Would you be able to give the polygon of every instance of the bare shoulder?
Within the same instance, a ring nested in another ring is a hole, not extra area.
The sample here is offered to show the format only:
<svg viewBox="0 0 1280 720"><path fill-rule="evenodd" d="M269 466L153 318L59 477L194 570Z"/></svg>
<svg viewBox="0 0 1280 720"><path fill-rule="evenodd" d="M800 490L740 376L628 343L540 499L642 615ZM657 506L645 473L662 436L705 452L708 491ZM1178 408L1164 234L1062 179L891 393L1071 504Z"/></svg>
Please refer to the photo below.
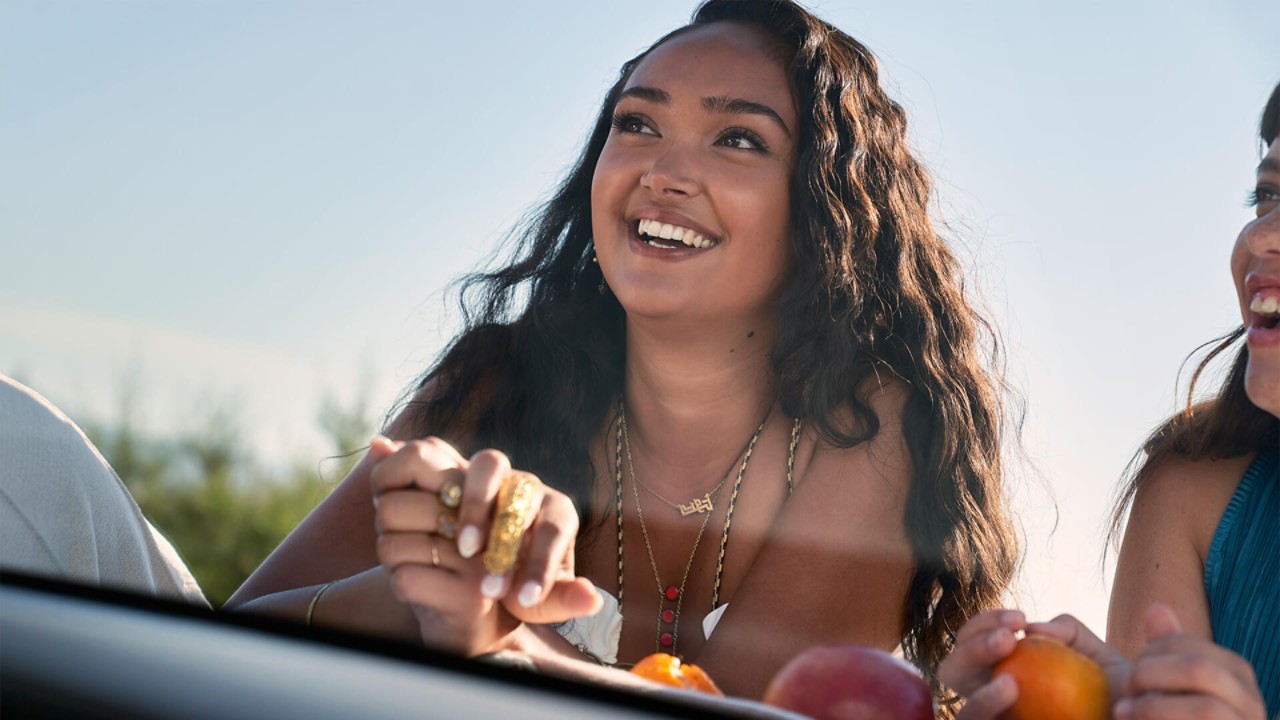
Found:
<svg viewBox="0 0 1280 720"><path fill-rule="evenodd" d="M1252 454L1233 458L1192 460L1174 457L1165 459L1151 469L1134 496L1128 525L1135 531L1150 529L1166 534L1171 528L1182 532L1203 559L1219 521L1240 480L1253 459Z"/></svg>
<svg viewBox="0 0 1280 720"><path fill-rule="evenodd" d="M905 382L893 380L877 386L869 393L868 401L879 422L878 432L869 440L851 447L838 447L822 439L815 431L811 431L811 453L801 475L803 483L812 483L820 486L845 485L856 470L881 486L877 489L885 490L884 484L893 487L909 482L911 469L902 426L903 411L910 392ZM841 408L836 415L837 421L843 424L852 422L853 412L848 408Z"/></svg>
<svg viewBox="0 0 1280 720"><path fill-rule="evenodd" d="M837 523L854 518L865 533L855 532L864 541L874 540L894 544L906 542L903 514L911 482L911 463L902 428L903 409L910 391L904 382L892 381L873 389L868 399L879 421L879 431L868 441L849 447L838 447L822 439L813 429L805 440L811 443L808 461L797 476L796 499L804 498L804 506L821 512ZM852 411L844 408L836 419L847 422L852 418Z"/></svg>
<svg viewBox="0 0 1280 720"><path fill-rule="evenodd" d="M1186 633L1211 638L1208 607L1203 585L1204 564L1216 527L1252 456L1214 460L1164 459L1150 469L1135 495L1118 556L1108 616L1108 640L1131 658L1145 645L1142 615L1154 601L1172 606Z"/></svg>

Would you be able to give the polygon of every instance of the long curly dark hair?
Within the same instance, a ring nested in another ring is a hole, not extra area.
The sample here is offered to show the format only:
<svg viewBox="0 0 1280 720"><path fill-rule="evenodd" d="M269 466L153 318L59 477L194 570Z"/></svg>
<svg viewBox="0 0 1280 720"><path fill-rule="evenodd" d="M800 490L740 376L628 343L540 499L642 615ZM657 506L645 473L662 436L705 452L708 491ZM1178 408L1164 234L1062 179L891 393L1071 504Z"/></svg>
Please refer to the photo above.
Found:
<svg viewBox="0 0 1280 720"><path fill-rule="evenodd" d="M875 437L880 423L868 400L867 380L876 373L894 376L910 388L903 421L913 472L905 520L917 563L907 596L901 640L907 657L930 677L953 644L954 632L973 614L997 605L1012 579L1020 554L1003 487L1007 390L998 372L1000 353L994 330L970 302L958 262L930 219L931 177L908 149L905 112L879 86L877 61L862 44L788 0L708 0L697 9L691 24L672 32L626 64L605 98L583 153L552 197L513 232L510 261L502 268L465 277L459 294L466 328L418 384L432 383L430 398L410 407L418 431L444 435L468 448L495 446L575 499L586 526L604 521L609 510L591 504L596 473L589 456L590 444L606 425L611 404L623 389L625 314L612 294L598 292L600 273L591 264L591 179L610 130L613 108L630 75L650 51L672 37L707 23L734 21L760 27L783 46L800 123L790 192L792 272L781 295L772 365L780 406L788 415L803 419L831 446L850 447Z"/></svg>
<svg viewBox="0 0 1280 720"><path fill-rule="evenodd" d="M1129 508L1139 489L1159 466L1171 458L1178 457L1192 461L1241 457L1248 454L1276 448L1280 441L1280 419L1255 405L1247 395L1245 382L1249 355L1248 346L1242 342L1248 329L1243 325L1204 345L1191 355L1205 352L1191 376L1183 409L1159 425L1148 437L1127 468L1111 515L1108 536L1110 546L1118 545ZM1280 140L1280 84L1276 84L1260 118L1258 139L1263 150ZM1222 356L1238 344L1237 348L1218 390L1206 400L1196 402L1196 388L1203 375Z"/></svg>

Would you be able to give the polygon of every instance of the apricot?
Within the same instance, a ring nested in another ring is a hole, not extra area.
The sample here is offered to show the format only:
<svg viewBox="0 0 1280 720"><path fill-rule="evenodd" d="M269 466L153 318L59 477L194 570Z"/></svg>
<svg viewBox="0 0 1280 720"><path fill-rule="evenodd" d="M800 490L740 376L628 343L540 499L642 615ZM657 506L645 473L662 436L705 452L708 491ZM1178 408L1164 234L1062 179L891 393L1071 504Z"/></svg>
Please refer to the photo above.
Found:
<svg viewBox="0 0 1280 720"><path fill-rule="evenodd" d="M717 687L708 674L696 665L684 663L677 657L663 653L657 653L646 656L630 669L631 673L666 686L702 692L723 697L723 692Z"/></svg>
<svg viewBox="0 0 1280 720"><path fill-rule="evenodd" d="M1056 639L1039 635L1025 637L1018 642L1013 652L993 667L993 676L1008 675L1017 683L1018 697L1014 705L999 716L1001 720L1107 720L1110 714L1109 683L1100 666L1089 658Z"/></svg>

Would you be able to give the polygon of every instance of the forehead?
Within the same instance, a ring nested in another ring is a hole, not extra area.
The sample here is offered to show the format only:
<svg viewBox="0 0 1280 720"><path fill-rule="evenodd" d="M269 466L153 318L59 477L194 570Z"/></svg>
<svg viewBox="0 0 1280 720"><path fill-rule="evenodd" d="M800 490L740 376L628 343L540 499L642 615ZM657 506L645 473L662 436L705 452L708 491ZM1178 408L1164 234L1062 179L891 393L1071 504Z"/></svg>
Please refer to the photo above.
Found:
<svg viewBox="0 0 1280 720"><path fill-rule="evenodd" d="M690 30L675 37L651 51L637 67L627 82L627 87L642 86L658 88L674 94L683 90L705 97L726 96L766 103L785 117L794 117L794 104L785 66L777 42L762 31L751 26L732 22L718 22Z"/></svg>

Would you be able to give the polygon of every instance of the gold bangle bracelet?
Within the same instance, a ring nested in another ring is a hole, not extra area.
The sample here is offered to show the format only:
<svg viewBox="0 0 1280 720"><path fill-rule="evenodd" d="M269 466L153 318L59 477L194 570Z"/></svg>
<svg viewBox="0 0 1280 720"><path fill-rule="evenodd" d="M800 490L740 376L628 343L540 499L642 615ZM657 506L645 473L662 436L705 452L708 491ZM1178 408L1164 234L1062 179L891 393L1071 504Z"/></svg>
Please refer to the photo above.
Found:
<svg viewBox="0 0 1280 720"><path fill-rule="evenodd" d="M322 595L331 587L339 581L333 580L321 586L313 596L309 603L305 617L305 625L308 627L312 626L313 616L319 600Z"/></svg>

